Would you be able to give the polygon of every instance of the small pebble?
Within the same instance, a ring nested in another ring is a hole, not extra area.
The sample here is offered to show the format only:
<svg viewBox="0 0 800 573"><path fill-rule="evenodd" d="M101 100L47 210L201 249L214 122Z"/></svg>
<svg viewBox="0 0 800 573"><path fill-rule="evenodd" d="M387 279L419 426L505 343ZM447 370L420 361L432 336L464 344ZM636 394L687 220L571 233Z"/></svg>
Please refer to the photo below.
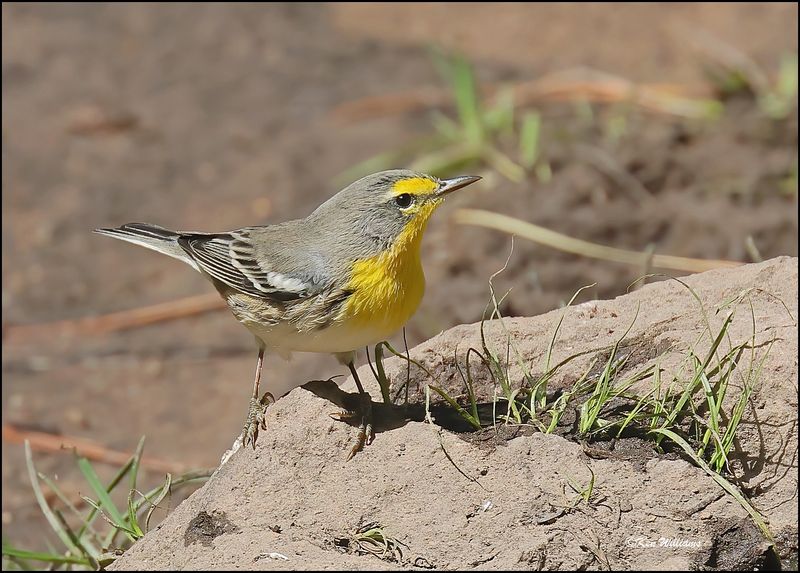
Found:
<svg viewBox="0 0 800 573"><path fill-rule="evenodd" d="M258 555L253 561L258 561L258 560L267 558L277 560L287 560L288 562L289 558L282 554L275 552L263 552Z"/></svg>

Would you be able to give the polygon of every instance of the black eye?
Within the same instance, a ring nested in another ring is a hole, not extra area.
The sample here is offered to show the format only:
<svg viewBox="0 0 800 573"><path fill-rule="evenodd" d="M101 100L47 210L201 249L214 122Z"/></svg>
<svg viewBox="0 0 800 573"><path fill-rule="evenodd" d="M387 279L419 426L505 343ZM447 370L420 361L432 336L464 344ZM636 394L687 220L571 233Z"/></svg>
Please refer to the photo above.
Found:
<svg viewBox="0 0 800 573"><path fill-rule="evenodd" d="M413 198L409 193L404 193L395 197L395 201L397 205L401 208L406 208L410 206L413 202Z"/></svg>

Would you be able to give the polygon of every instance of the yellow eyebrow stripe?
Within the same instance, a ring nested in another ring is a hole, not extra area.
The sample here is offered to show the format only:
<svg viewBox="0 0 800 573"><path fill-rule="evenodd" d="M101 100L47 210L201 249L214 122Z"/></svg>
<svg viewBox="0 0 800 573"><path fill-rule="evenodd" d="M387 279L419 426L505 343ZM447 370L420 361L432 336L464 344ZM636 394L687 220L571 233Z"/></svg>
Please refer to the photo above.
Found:
<svg viewBox="0 0 800 573"><path fill-rule="evenodd" d="M426 195L434 192L438 187L438 183L428 178L420 177L412 177L397 181L392 188L392 195L396 196L404 193L414 195Z"/></svg>

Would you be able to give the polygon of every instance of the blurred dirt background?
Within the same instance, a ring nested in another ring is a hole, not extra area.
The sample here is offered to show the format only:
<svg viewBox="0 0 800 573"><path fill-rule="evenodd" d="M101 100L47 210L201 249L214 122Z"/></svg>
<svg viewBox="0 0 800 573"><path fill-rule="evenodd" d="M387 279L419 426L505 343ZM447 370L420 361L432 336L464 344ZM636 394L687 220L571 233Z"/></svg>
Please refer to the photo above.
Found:
<svg viewBox="0 0 800 573"><path fill-rule="evenodd" d="M182 229L219 230L304 216L335 191L334 176L374 153L398 147L432 130L427 111L352 122L336 120L338 107L364 97L443 87L427 51L432 44L460 51L475 65L480 82L520 82L574 66L589 66L638 82L708 85L700 36L735 47L774 78L781 58L797 52L796 4L546 5L337 4L333 5L27 5L3 3L3 421L19 428L89 438L113 450L132 451L142 433L148 436L147 453L185 467L214 466L242 427L256 354L249 334L224 311L102 336L70 336L45 328L15 337L15 325L81 318L210 292L210 286L188 268L163 256L91 235L92 228L142 220ZM658 253L749 262L748 236L764 258L797 254L797 107L778 120L768 117L749 93L726 98L724 113L715 121L690 121L625 109L625 132L610 141L607 121L621 111L577 104L543 106L543 152L554 174L546 184L533 177L522 186L502 181L465 191L437 214L424 243L429 292L407 332L412 345L455 324L479 320L487 300L487 278L504 263L510 245L507 235L454 224L449 218L458 206L492 208L578 238L640 251L653 244ZM642 270L578 258L519 241L499 288L515 287L506 314L531 315L555 308L583 284L598 283L588 298L620 295ZM42 548L43 519L32 496L19 444L3 447L3 535L20 546ZM291 363L269 360L264 376L308 380L342 373L332 358L297 354ZM69 455L37 454L38 468L74 491L86 491ZM630 193L630 179L611 176L580 157L579 144L599 148L650 195Z"/></svg>

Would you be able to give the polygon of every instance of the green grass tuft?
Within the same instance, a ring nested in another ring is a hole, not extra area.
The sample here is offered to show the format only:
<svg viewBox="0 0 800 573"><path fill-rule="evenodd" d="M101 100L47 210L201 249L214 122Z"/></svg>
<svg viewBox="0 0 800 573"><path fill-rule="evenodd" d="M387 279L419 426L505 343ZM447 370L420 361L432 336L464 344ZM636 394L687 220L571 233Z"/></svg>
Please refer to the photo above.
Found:
<svg viewBox="0 0 800 573"><path fill-rule="evenodd" d="M524 361L499 309L508 294L498 299L492 282L505 266L489 279L490 300L480 325L481 349L454 350L454 365L464 384L464 393L458 396L448 395L432 374L406 355L394 352L428 373L429 381L426 391L426 421L430 422L430 391L438 395L476 430L503 424L527 425L546 433L559 432L582 442L635 435L650 440L656 448L677 449L706 472L744 507L768 540L773 540L764 519L732 481L735 475L730 463L731 452L737 447L736 436L774 341L758 343L756 339L756 321L749 295L761 289L748 289L721 303L713 315L723 315L721 324L715 328L698 294L681 279L673 279L683 286L696 302L702 329L694 343L682 351L682 363L666 378L661 356L639 368L628 364L631 354L624 344L639 314L639 307L623 334L610 347L571 355L553 365L553 356L568 308L580 294L592 285L579 289L571 299L557 321L544 356L543 375L531 376L531 365ZM568 390L553 394L548 391L548 385L560 369L574 360L591 353L596 354ZM738 308L749 303L752 334L748 340L733 342L730 329ZM484 331L488 324L499 325L505 334L501 348L491 348ZM572 410L578 412L574 430L561 425L564 414ZM493 389L489 404L480 404L479 388ZM588 501L594 482L594 474L587 488L572 487ZM482 379L475 377L475 364L483 365ZM517 365L516 374L512 376L511 365ZM603 365L599 372L594 372L597 364Z"/></svg>
<svg viewBox="0 0 800 573"><path fill-rule="evenodd" d="M431 59L451 92L456 114L454 119L438 111L431 114L431 123L434 133L394 150L376 155L348 169L336 178L339 183L344 184L369 173L405 164L412 169L438 176L445 176L458 170L490 168L511 181L519 183L525 180L529 171L533 171L540 180L547 181L551 175L549 166L541 157L540 133L541 129L541 117L536 111L528 111L518 120L512 90L501 88L490 106L482 100L472 65L461 55L448 56L441 52L434 51ZM520 132L517 143L521 160L517 163L501 150L502 144L514 142L517 126Z"/></svg>
<svg viewBox="0 0 800 573"><path fill-rule="evenodd" d="M61 543L62 548L45 551L30 551L15 547L4 541L2 551L4 563L3 568L37 569L45 562L50 570L97 570L105 568L148 531L150 520L154 511L175 488L203 481L211 475L211 470L194 471L175 478L168 474L163 484L144 494L136 489L144 446L142 437L135 452L108 484L103 485L90 460L75 453L76 463L88 485L93 497L81 496L90 509L82 513L53 480L36 471L29 442L25 442L25 459L34 496L49 525ZM120 508L110 497L126 476L130 479L130 486L125 505ZM76 529L70 525L64 515L47 501L42 484L51 490L69 513L71 520L80 526ZM110 525L101 530L95 523L99 515Z"/></svg>

